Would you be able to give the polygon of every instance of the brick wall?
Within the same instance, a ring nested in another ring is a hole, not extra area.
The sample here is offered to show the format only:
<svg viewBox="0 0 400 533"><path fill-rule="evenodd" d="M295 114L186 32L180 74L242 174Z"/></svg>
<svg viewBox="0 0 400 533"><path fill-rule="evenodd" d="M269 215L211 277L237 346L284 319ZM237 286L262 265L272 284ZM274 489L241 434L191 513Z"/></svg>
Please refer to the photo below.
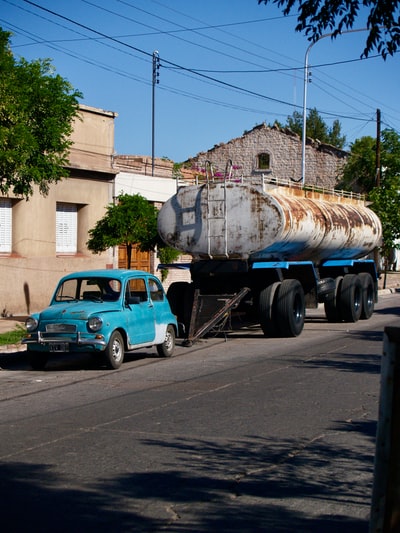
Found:
<svg viewBox="0 0 400 533"><path fill-rule="evenodd" d="M205 163L208 159L218 171L224 172L228 159L232 160L237 173L246 177L267 174L274 178L300 180L302 168L302 142L299 136L287 129L282 129L276 126L270 127L265 124L261 124L241 136L226 143L222 143L207 151L199 153L196 157L187 161L185 166L204 169ZM305 164L305 184L334 188L341 173L341 169L349 153L307 138ZM268 153L270 160L269 169L259 169L257 156L262 153Z"/></svg>

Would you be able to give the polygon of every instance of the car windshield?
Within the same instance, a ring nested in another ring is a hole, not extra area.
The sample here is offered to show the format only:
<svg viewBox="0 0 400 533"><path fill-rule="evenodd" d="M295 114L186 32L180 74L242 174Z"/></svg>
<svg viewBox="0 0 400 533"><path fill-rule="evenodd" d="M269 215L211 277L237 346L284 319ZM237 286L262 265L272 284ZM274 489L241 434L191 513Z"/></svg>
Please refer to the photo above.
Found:
<svg viewBox="0 0 400 533"><path fill-rule="evenodd" d="M116 279L96 277L89 277L87 278L77 278L69 279L60 284L55 295L55 301L75 301L79 300L100 301L116 301L119 299L121 291L121 282Z"/></svg>

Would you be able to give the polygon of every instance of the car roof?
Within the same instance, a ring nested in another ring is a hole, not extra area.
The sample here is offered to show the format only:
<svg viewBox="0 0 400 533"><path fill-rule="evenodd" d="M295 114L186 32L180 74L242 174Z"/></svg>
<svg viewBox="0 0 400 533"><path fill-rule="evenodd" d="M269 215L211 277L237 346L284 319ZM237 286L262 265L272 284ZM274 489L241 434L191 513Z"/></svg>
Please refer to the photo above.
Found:
<svg viewBox="0 0 400 533"><path fill-rule="evenodd" d="M62 277L60 281L80 277L78 278L91 277L100 277L114 279L118 279L122 280L128 277L136 276L140 276L155 277L150 273L145 271L139 270L117 269L99 269L95 270L80 271L74 272Z"/></svg>

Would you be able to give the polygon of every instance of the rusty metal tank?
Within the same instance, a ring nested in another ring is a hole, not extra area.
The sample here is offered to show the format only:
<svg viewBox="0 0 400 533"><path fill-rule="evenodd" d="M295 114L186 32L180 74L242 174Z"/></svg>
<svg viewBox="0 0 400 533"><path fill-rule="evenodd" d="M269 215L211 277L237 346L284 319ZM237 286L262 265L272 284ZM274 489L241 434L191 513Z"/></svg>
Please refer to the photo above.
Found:
<svg viewBox="0 0 400 533"><path fill-rule="evenodd" d="M316 265L327 259L344 259L364 257L380 244L382 233L380 220L374 212L367 207L362 199L336 191L328 192L270 184L257 185L252 182L223 180L181 187L174 196L165 203L158 216L158 227L161 238L169 245L198 259L244 259L274 261L313 261Z"/></svg>

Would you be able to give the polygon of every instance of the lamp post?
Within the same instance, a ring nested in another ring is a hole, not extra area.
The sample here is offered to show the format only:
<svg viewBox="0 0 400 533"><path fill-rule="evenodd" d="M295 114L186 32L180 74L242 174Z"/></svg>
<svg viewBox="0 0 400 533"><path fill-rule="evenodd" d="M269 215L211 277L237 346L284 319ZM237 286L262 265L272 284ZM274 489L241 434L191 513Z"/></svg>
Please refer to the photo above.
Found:
<svg viewBox="0 0 400 533"><path fill-rule="evenodd" d="M309 54L313 46L319 42L322 38L330 37L334 35L333 31L332 33L324 34L319 37L316 41L311 43L308 47L305 54L304 69L304 77L303 100L303 116L302 139L302 157L301 180L302 185L304 188L305 180L305 171L306 149L306 132L307 110L307 85L309 82ZM363 28L361 29L349 30L338 33L340 35L348 33L353 33L367 31L369 28Z"/></svg>
<svg viewBox="0 0 400 533"><path fill-rule="evenodd" d="M159 82L159 68L160 64L159 53L156 49L153 53L152 66L152 174L150 175L154 176L155 147L155 87Z"/></svg>

